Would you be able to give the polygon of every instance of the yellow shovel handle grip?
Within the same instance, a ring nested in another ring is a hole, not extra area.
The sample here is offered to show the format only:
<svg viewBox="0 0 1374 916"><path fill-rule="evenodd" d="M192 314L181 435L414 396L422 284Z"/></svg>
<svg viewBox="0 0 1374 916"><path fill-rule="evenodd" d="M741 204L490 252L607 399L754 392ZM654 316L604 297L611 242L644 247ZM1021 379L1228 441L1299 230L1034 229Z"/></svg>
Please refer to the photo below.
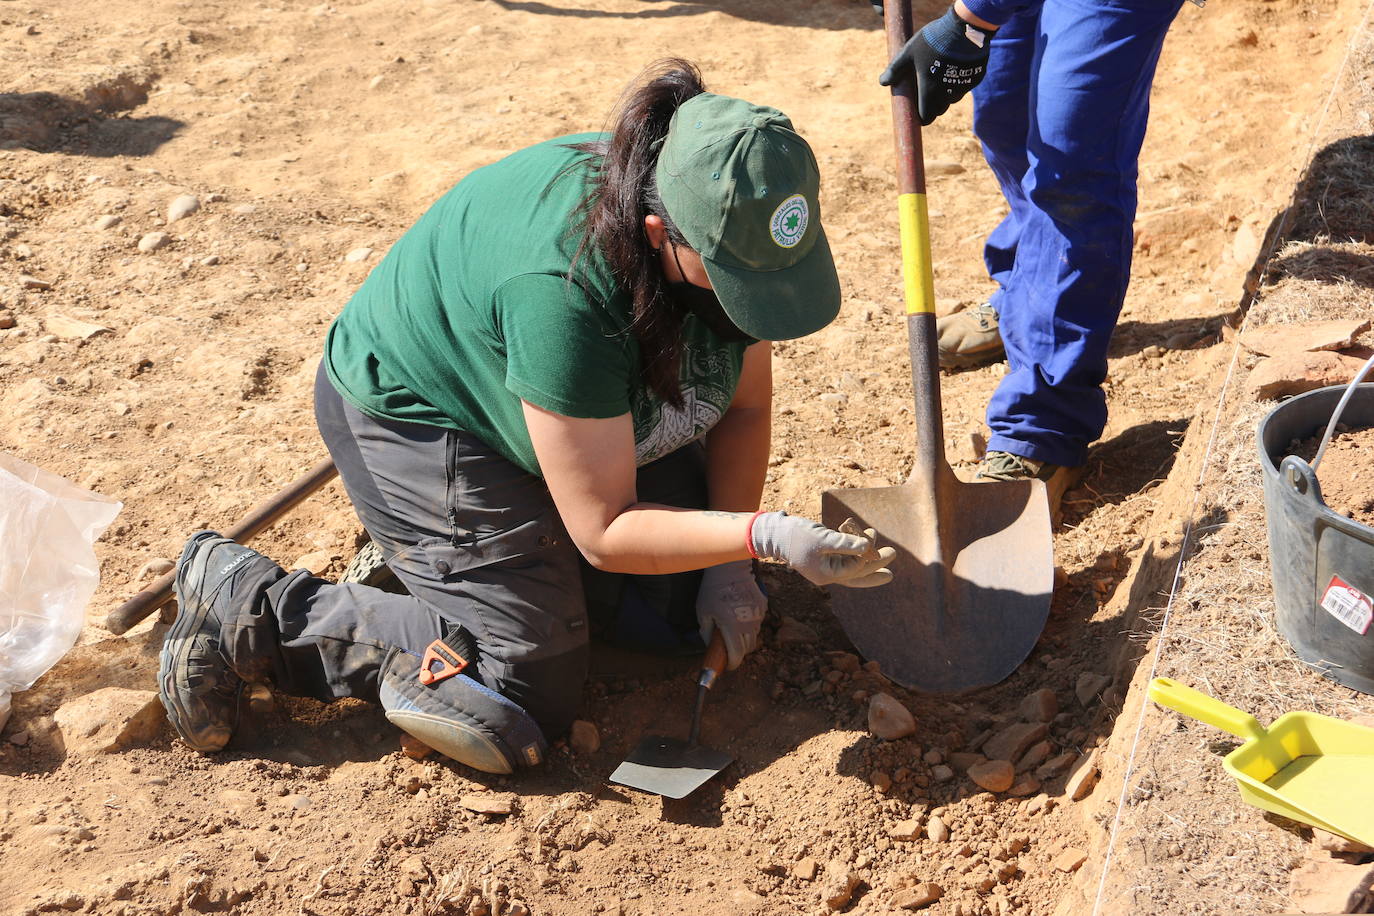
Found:
<svg viewBox="0 0 1374 916"><path fill-rule="evenodd" d="M1257 739L1265 737L1267 732L1252 715L1167 677L1155 677L1147 688L1149 698L1159 704L1245 739Z"/></svg>
<svg viewBox="0 0 1374 916"><path fill-rule="evenodd" d="M905 306L907 315L934 313L933 272L927 203L925 193L902 193L898 198L900 235L905 294Z"/></svg>

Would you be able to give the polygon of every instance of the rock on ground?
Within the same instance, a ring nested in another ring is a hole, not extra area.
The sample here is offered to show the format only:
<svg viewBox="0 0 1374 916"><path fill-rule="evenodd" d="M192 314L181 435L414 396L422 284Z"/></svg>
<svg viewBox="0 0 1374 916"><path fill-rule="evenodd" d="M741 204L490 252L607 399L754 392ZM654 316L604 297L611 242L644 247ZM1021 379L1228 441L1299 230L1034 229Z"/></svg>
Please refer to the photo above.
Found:
<svg viewBox="0 0 1374 916"><path fill-rule="evenodd" d="M105 687L72 700L60 707L54 715L68 754L95 754L115 751L151 742L166 724L165 711L155 691L139 690L117 687Z"/></svg>
<svg viewBox="0 0 1374 916"><path fill-rule="evenodd" d="M600 747L599 731L594 723L583 720L575 720L570 727L569 738L569 744L573 751L580 755L588 755L596 753Z"/></svg>
<svg viewBox="0 0 1374 916"><path fill-rule="evenodd" d="M1318 388L1349 383L1364 361L1354 357L1323 350L1316 352L1284 353L1263 359L1254 367L1246 381L1246 388L1255 399L1266 400L1295 395Z"/></svg>
<svg viewBox="0 0 1374 916"><path fill-rule="evenodd" d="M871 698L868 713L869 730L876 736L885 740L895 740L915 734L916 725L913 715L902 703L887 693L877 693Z"/></svg>
<svg viewBox="0 0 1374 916"><path fill-rule="evenodd" d="M1260 355L1271 356L1286 352L1330 350L1341 350L1353 346L1357 337L1370 328L1370 321L1361 319L1339 319L1333 320L1277 325L1265 325L1248 328L1239 341L1247 349Z"/></svg>
<svg viewBox="0 0 1374 916"><path fill-rule="evenodd" d="M892 899L892 905L898 909L909 910L918 910L931 905L940 899L944 893L943 889L937 884L927 882L897 892Z"/></svg>
<svg viewBox="0 0 1374 916"><path fill-rule="evenodd" d="M968 776L981 787L991 792L999 793L1004 792L1013 786L1015 775L1013 765L1006 760L998 759L975 765L968 770Z"/></svg>
<svg viewBox="0 0 1374 916"><path fill-rule="evenodd" d="M1290 878L1290 897L1298 912L1312 914L1369 912L1368 904L1374 896L1374 863L1353 864L1334 858L1310 860L1293 872Z"/></svg>

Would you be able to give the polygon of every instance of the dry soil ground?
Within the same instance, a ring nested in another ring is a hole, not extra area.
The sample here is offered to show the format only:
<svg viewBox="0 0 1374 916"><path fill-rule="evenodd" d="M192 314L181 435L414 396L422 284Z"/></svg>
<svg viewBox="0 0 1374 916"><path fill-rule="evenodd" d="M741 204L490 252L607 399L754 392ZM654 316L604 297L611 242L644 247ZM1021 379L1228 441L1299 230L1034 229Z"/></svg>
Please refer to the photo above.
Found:
<svg viewBox="0 0 1374 916"><path fill-rule="evenodd" d="M324 328L376 260L428 203L468 171L538 138L600 127L620 90L646 62L673 53L698 60L713 89L782 107L813 142L823 171L825 217L847 295L840 320L815 337L779 346L776 445L767 503L815 516L824 488L901 483L910 467L911 432L887 104L874 78L885 56L876 18L859 0L449 0L247 4L4 1L0 101L0 300L16 326L0 332L0 449L125 502L123 513L98 547L104 577L80 645L17 703L0 745L0 911L316 913L753 913L844 912L889 912L926 882L944 889L930 913L1088 913L1102 883L1112 911L1203 912L1283 909L1303 839L1240 810L1199 732L1146 725L1153 793L1113 832L1120 786L1141 786L1133 745L1148 636L1165 601L1188 529L1226 542L1212 565L1193 565L1201 589L1240 559L1263 595L1263 524L1253 502L1218 529L1196 528L1199 480L1232 479L1207 450L1235 346L1223 329L1260 286L1256 263L1317 142L1369 133L1369 103L1324 108L1365 12L1359 0L1234 0L1184 8L1164 50L1143 161L1134 283L1112 351L1110 424L1055 543L1060 575L1051 621L1032 658L1003 685L956 701L908 694L857 665L820 592L775 571L765 647L716 691L703 738L737 757L727 774L687 801L671 803L607 786L606 776L643 732L684 729L693 680L679 665L602 673L587 686L583 716L600 727L599 751L562 750L537 774L502 781L397 752L397 732L370 706L258 698L253 721L224 754L205 759L174 743L165 728L112 755L84 753L53 716L99 687L151 690L163 626L152 620L115 639L99 623L199 526L225 526L322 456L308 401ZM926 132L938 296L949 309L984 298L978 243L1002 213L961 105ZM353 552L356 524L333 484L257 542L285 564L304 556L336 575ZM1269 694L1244 677L1260 657L1286 659L1261 611L1231 623L1255 650L1198 652L1182 628L1164 641L1182 676L1206 664L1211 686L1239 702ZM949 454L970 462L996 367L945 378ZM866 697L887 690L916 713L916 735L885 744L866 732ZM1025 762L1016 795L984 793L961 772L985 750ZM1347 714L1369 703L1319 684L1286 693ZM1024 699L1040 691L1049 722L1018 727ZM168 224L168 204L188 193L200 210ZM1345 294L1369 309L1367 279L1334 284ZM90 335L63 318L108 329Z"/></svg>

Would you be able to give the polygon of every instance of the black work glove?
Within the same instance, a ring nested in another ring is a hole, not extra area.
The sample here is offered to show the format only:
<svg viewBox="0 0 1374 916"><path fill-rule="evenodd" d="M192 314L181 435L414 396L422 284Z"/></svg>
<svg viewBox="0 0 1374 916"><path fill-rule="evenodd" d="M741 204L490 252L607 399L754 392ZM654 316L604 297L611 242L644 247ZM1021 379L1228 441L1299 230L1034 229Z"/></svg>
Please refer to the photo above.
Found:
<svg viewBox="0 0 1374 916"><path fill-rule="evenodd" d="M989 40L993 32L968 23L958 17L952 6L944 16L927 24L908 41L879 78L880 85L889 86L906 77L914 68L917 84L917 111L922 125L928 125L978 84L985 74L989 53Z"/></svg>

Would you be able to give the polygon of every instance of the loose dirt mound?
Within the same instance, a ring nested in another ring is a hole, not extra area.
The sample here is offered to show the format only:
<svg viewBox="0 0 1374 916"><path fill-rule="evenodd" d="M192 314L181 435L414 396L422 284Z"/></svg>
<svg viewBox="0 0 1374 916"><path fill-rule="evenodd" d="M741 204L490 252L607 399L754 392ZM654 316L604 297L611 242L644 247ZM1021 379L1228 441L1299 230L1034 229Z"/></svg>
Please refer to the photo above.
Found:
<svg viewBox="0 0 1374 916"><path fill-rule="evenodd" d="M1092 777L1114 760L1104 747L1139 650L1127 637L1168 581L1191 491L1167 485L1183 434L1231 351L1217 340L1307 154L1313 115L1360 15L1354 1L1248 0L1183 11L1165 50L1143 165L1135 283L1111 354L1111 421L1083 486L1070 494L1053 616L1037 652L1006 684L954 701L908 694L859 664L827 611L825 596L786 572L771 572L766 646L715 691L702 739L738 761L693 798L675 804L606 786L605 776L643 733L685 730L693 680L681 662L606 663L586 690L583 716L600 727L600 749L576 754L562 747L539 773L509 782L397 753L397 734L372 707L256 697L252 717L228 752L207 760L173 744L166 729L128 736L129 748L98 755L57 726L64 703L116 703L99 688L151 691L163 627L154 620L115 640L97 622L175 556L188 531L227 524L322 456L308 397L325 326L390 243L460 175L532 140L601 126L620 88L649 60L675 52L698 60L712 88L782 107L815 145L824 178L825 218L847 295L840 321L815 337L778 346L777 435L766 500L814 517L823 488L899 484L910 470L911 428L886 96L873 79L883 60L881 33L867 2L438 0L244 6L155 2L72 6L69 14L7 10L0 106L0 364L0 449L125 501L124 512L99 547L104 576L82 644L17 704L0 742L0 835L8 876L0 887L3 912L512 913L884 912L942 889L934 913L1073 913L1100 875L1103 812ZM1003 213L962 105L926 132L938 293L944 309L981 301L988 292L977 245ZM355 521L332 485L258 541L269 554L337 574L354 550ZM944 380L950 455L971 462L996 367ZM916 734L886 743L867 734L867 702L885 691L916 714ZM989 757L1012 763L1013 793L984 791L965 771L990 781ZM189 193L201 206L173 222L168 206Z"/></svg>

